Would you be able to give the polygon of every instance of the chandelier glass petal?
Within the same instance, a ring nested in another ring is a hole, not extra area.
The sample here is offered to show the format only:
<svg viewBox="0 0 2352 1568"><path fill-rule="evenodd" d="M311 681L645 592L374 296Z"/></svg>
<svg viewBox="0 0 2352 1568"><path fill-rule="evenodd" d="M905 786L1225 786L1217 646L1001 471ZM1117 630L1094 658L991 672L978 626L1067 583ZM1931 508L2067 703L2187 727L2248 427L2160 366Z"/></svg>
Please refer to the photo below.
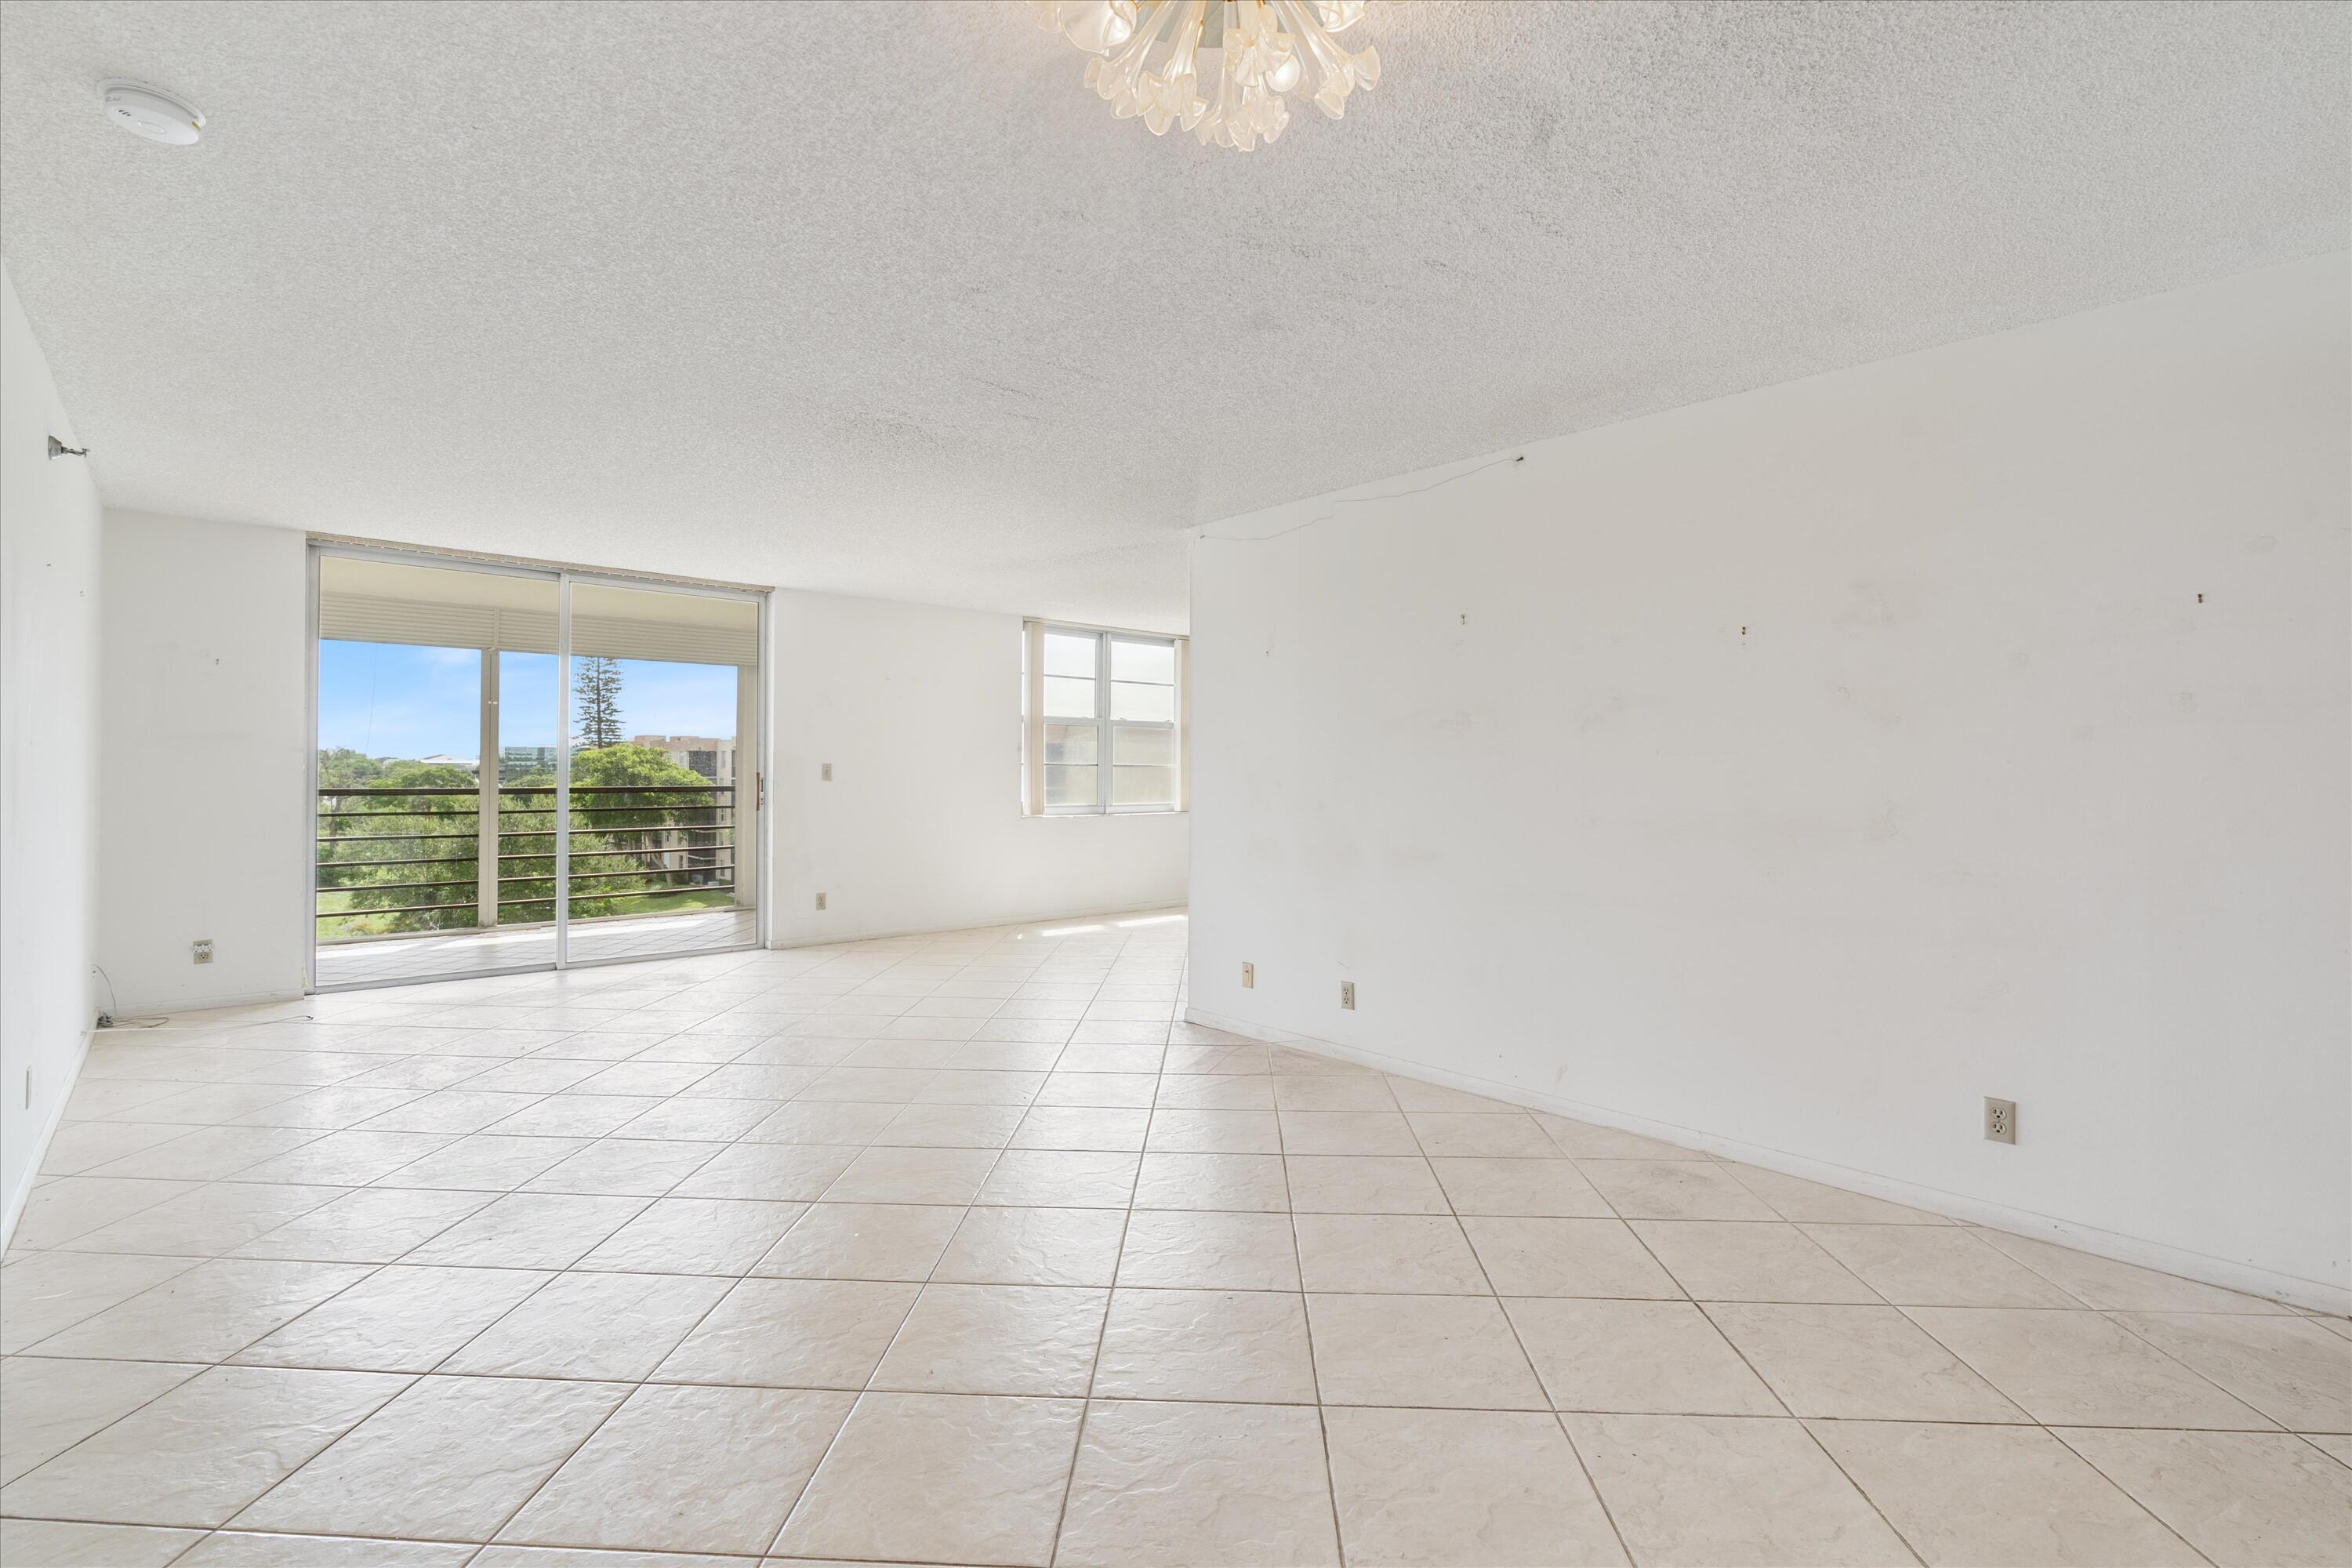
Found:
<svg viewBox="0 0 2352 1568"><path fill-rule="evenodd" d="M1244 153L1276 140L1289 122L1287 95L1301 90L1329 118L1340 119L1351 94L1376 85L1381 64L1372 46L1350 52L1334 37L1362 20L1367 0L1030 0L1042 26L1097 58L1087 62L1085 82L1121 119L1140 118L1156 136L1178 125L1208 144Z"/></svg>

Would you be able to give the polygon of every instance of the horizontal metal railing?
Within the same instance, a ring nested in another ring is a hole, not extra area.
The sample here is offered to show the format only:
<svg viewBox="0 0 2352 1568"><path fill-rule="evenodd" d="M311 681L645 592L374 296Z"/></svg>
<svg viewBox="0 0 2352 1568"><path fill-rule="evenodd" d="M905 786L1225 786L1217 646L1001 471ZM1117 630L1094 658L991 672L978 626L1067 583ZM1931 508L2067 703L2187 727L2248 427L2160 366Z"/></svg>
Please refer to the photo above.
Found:
<svg viewBox="0 0 2352 1568"><path fill-rule="evenodd" d="M321 930L321 940L548 923L555 910L555 785L500 785L489 799L491 826L483 831L484 792L479 787L345 785L319 788L315 916L319 921L388 923L392 930ZM636 785L578 784L570 789L571 914L577 920L605 912L613 900L640 900L653 906L628 912L660 913L659 902L693 894L700 900L736 889L735 785L661 784ZM412 895L392 903L359 903L352 896ZM480 895L487 865L496 888L486 908Z"/></svg>

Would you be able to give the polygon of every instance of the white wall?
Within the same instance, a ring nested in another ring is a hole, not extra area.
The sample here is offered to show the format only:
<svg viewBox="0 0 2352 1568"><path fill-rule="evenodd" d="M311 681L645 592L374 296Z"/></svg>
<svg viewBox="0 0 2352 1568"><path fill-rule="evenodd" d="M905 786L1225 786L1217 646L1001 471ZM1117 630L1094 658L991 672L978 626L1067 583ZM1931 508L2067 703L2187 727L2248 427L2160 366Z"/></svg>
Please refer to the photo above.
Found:
<svg viewBox="0 0 2352 1568"><path fill-rule="evenodd" d="M304 536L290 531L110 511L105 515L104 868L99 952L126 1015L299 994L307 946L307 580ZM771 933L782 944L1166 905L1185 898L1186 816L1025 819L1019 813L1020 620L1013 616L786 591L775 603ZM194 966L188 944L203 936L215 941L215 963ZM171 779L171 809L159 812L157 788ZM835 782L817 782L822 762L835 763Z"/></svg>
<svg viewBox="0 0 2352 1568"><path fill-rule="evenodd" d="M2347 1310L2352 1224L2352 1044L2347 1044L2347 265L2338 255L1740 395L1215 525L1193 548L1195 1016L1320 1038L1501 1092L2174 1268ZM1980 1139L1983 1095L2021 1102L2017 1147ZM1360 1011L1337 1009L1339 979L1359 982Z"/></svg>
<svg viewBox="0 0 2352 1568"><path fill-rule="evenodd" d="M306 914L309 745L307 563L304 536L286 530L205 522L110 510L105 514L100 958L121 1013L133 1016L301 994L310 931ZM190 943L202 937L215 942L214 963L196 966Z"/></svg>
<svg viewBox="0 0 2352 1568"><path fill-rule="evenodd" d="M798 592L779 592L773 609L775 719L770 798L774 825L771 940L787 945L868 934L994 923L1179 903L1185 899L1189 817L1183 815L1026 817L1020 814L1021 620L1016 616ZM817 891L827 893L827 910L814 910ZM821 764L830 762L834 781L820 782Z"/></svg>
<svg viewBox="0 0 2352 1568"><path fill-rule="evenodd" d="M0 269L0 1247L12 1230L79 1064L94 1015L89 989L98 824L95 804L100 510L89 460L46 455L50 435L79 447L12 283Z"/></svg>

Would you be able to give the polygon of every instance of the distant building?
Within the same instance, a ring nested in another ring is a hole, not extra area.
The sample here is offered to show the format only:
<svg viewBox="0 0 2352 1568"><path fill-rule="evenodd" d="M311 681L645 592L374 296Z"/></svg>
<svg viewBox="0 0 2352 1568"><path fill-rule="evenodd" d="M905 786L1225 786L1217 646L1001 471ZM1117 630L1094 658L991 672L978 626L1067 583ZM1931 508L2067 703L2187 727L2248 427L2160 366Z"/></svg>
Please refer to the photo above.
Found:
<svg viewBox="0 0 2352 1568"><path fill-rule="evenodd" d="M712 783L721 784L733 784L736 774L736 738L642 734L631 737L630 743L661 752L676 764L695 772Z"/></svg>
<svg viewBox="0 0 2352 1568"><path fill-rule="evenodd" d="M509 746L500 749L499 762L502 777L517 777L540 773L553 773L557 764L558 751L554 746Z"/></svg>
<svg viewBox="0 0 2352 1568"><path fill-rule="evenodd" d="M445 765L461 767L470 771L478 767L478 759L454 756L444 754L437 754L418 759L420 763L426 765Z"/></svg>

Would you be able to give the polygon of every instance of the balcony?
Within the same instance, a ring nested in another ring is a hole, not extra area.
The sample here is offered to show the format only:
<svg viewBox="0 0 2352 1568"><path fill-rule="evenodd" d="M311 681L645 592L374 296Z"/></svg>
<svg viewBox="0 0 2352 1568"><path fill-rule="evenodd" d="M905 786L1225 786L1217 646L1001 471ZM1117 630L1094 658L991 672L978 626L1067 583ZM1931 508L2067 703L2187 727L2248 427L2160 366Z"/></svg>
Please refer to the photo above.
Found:
<svg viewBox="0 0 2352 1568"><path fill-rule="evenodd" d="M373 786L324 787L318 791L316 846L316 983L320 988L551 965L557 951L557 787L551 785L412 788ZM567 956L572 962L680 953L747 945L757 938L748 877L738 879L737 791L732 784L676 784L572 785L570 803Z"/></svg>

